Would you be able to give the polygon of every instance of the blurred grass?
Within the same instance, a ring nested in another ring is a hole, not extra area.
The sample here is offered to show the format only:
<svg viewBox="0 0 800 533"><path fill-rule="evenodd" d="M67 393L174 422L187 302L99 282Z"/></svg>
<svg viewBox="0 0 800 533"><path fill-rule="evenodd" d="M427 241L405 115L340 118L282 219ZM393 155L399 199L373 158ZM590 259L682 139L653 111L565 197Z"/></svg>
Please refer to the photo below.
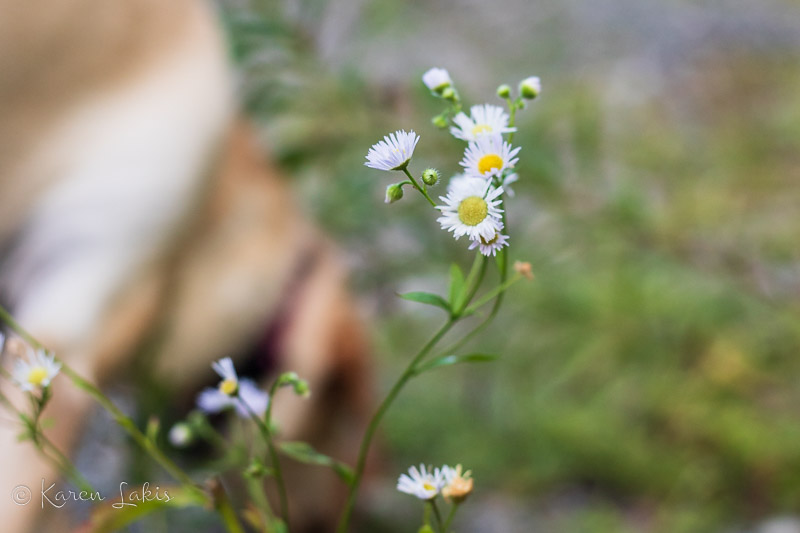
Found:
<svg viewBox="0 0 800 533"><path fill-rule="evenodd" d="M728 48L724 39L680 60L680 68L659 78L655 92L637 91L635 75L613 79L592 71L564 73L560 55L540 67L546 73L544 96L520 116L515 144L523 146L516 197L510 204L513 258L532 261L538 279L511 293L501 317L475 344L475 348L504 354L496 365L435 371L412 384L390 413L382 430L394 466L389 478L413 463L463 463L474 470L478 485L476 502L500 494L534 514L556 517L543 530L572 532L641 531L680 533L745 527L777 513L800 513L800 253L800 113L798 56L779 41L774 48ZM354 268L353 283L373 313L382 391L442 317L397 301L392 293L410 288L442 289L449 260L468 265L468 253L439 229L432 214L412 196L390 207L383 204L383 190L392 177L362 166L367 147L391 130L413 127L422 136L413 167L418 173L429 163L449 173L456 171L461 145L429 125L437 106L417 80L425 65L396 73L403 83L386 83L364 68L325 66L313 40L326 15L322 6L260 27L257 7L226 4L232 47L243 68L247 110L262 123L268 141L314 215L345 246ZM370 3L364 34L376 38L400 31L410 15L395 2ZM461 94L477 103L493 95L466 84ZM512 71L519 78L533 73L500 63L491 75ZM426 16L426 4L415 4L416 16ZM530 36L532 47L545 38ZM497 77L491 83L516 81Z"/></svg>

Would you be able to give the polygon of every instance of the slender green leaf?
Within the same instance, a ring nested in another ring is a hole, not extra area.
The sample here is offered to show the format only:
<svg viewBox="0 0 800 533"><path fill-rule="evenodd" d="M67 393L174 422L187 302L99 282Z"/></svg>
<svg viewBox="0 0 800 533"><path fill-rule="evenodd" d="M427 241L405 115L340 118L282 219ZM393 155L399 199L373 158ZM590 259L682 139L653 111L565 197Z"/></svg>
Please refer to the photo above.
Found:
<svg viewBox="0 0 800 533"><path fill-rule="evenodd" d="M436 358L421 365L415 369L414 374L418 375L436 368L458 364L467 363L474 363L489 362L499 358L496 355L475 353L476 354L460 355L449 355Z"/></svg>
<svg viewBox="0 0 800 533"><path fill-rule="evenodd" d="M354 478L354 474L351 468L343 463L334 459L315 450L312 446L307 443L298 441L279 443L280 450L286 455L299 462L329 467L333 469L336 473L346 484L351 485Z"/></svg>
<svg viewBox="0 0 800 533"><path fill-rule="evenodd" d="M449 312L451 311L450 305L440 296L435 294L424 292L411 292L403 294L399 294L400 297L404 299L433 306L439 307Z"/></svg>
<svg viewBox="0 0 800 533"><path fill-rule="evenodd" d="M449 301L452 309L458 310L465 296L466 287L464 274L457 264L452 263L450 270Z"/></svg>

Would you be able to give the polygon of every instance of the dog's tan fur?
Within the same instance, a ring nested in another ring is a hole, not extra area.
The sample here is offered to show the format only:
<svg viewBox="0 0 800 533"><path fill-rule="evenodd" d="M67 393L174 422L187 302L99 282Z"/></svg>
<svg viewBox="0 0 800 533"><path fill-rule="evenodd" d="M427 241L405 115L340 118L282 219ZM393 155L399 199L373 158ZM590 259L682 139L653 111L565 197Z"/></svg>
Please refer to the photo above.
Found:
<svg viewBox="0 0 800 533"><path fill-rule="evenodd" d="M361 425L367 402L365 348L360 323L346 288L345 273L335 250L298 209L279 174L263 162L250 128L233 117L224 46L212 12L196 0L126 0L54 0L41 6L18 0L0 0L0 217L0 281L22 323L85 376L103 382L137 361L130 359L145 342L156 372L177 390L189 391L208 378L210 361L240 352L272 323L271 350L279 369L292 369L311 382L312 400L283 396L274 408L285 437L308 439L334 453L352 454L355 443L343 437ZM56 474L28 445L15 442L19 428L4 416L0 429L0 494L9 494L17 484L38 488L41 478L54 479ZM54 386L56 398L47 414L58 422L48 436L67 452L75 443L91 403L61 377ZM31 532L42 513L39 506L20 507L0 496L4 532ZM300 490L293 501L308 524L335 510L337 500ZM165 133L126 111L129 104L145 109L152 101L154 114L165 112ZM123 199L99 197L108 181L118 179L121 188L140 178L143 184ZM88 242L90 254L47 247L52 234L60 240ZM129 130L142 127L141 135L132 137L135 150L130 158L125 144ZM23 400L6 381L0 389L20 406ZM125 157L122 177L113 169L115 149ZM89 226L62 224L73 217L91 217ZM120 202L120 218L130 217L117 225L113 201ZM100 237L93 233L94 224L110 226ZM321 486L341 494L330 477ZM119 258L118 244L132 243ZM81 182L101 184L100 193ZM98 150L96 144L108 141L108 150Z"/></svg>

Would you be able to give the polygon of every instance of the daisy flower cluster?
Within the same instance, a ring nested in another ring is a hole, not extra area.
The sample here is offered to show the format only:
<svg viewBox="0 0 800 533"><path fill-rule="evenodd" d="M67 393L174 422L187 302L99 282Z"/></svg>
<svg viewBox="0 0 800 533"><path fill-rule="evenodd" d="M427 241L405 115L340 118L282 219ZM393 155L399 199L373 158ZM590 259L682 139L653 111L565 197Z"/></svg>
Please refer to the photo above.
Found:
<svg viewBox="0 0 800 533"><path fill-rule="evenodd" d="M516 130L514 122L516 112L525 107L525 102L537 98L542 88L538 77L530 77L520 82L517 99L512 99L510 86L502 84L497 91L498 96L507 102L508 109L488 103L471 107L468 114L462 111L461 99L447 70L433 67L423 75L422 80L433 95L446 101L449 107L432 121L439 127L448 128L453 137L467 143L460 165L462 171L451 178L445 195L439 197L439 204L431 198L428 189L439 181L439 173L434 169L425 169L418 181L408 169L420 137L414 132L401 130L386 136L368 151L366 166L385 171L400 171L406 174L407 180L389 185L386 190L385 203L393 203L403 198L403 186L409 186L420 192L440 214L437 220L456 240L466 236L470 242L469 249L478 251L485 256L494 256L509 245L504 204L504 196L514 196L510 185L520 178L514 170L519 160L520 147L515 147L510 143Z"/></svg>
<svg viewBox="0 0 800 533"><path fill-rule="evenodd" d="M415 497L425 502L434 511L439 531L448 532L450 524L458 507L473 492L474 482L470 471L465 472L460 464L455 467L445 465L440 468L435 468L421 464L418 469L416 466L409 467L408 474L401 474L397 483L397 490ZM440 494L447 503L453 504L447 522L441 523L441 518L435 501ZM426 525L430 527L426 513Z"/></svg>
<svg viewBox="0 0 800 533"><path fill-rule="evenodd" d="M440 468L434 468L420 463L419 469L415 466L410 467L407 474L401 474L397 483L397 490L416 497L421 500L426 501L432 500L441 494L448 501L456 501L461 502L472 492L474 483L470 471L464 472L461 464L454 467L445 465Z"/></svg>

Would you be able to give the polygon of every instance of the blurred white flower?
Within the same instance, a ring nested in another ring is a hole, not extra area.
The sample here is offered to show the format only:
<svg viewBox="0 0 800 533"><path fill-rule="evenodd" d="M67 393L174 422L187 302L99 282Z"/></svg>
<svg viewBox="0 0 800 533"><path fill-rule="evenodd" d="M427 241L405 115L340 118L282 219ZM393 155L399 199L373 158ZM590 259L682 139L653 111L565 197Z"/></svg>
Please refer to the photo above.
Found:
<svg viewBox="0 0 800 533"><path fill-rule="evenodd" d="M499 228L495 233L494 237L487 239L480 235L477 239L473 239L468 250L473 250L477 247L484 256L496 256L497 251L508 245L508 236L503 234L502 233L502 223Z"/></svg>
<svg viewBox="0 0 800 533"><path fill-rule="evenodd" d="M423 82L432 92L441 93L446 88L452 86L452 81L447 70L445 69L434 67L425 72L422 77Z"/></svg>
<svg viewBox="0 0 800 533"><path fill-rule="evenodd" d="M365 165L375 169L388 171L404 169L410 161L419 138L414 131L407 132L400 130L383 138L385 139L373 145L366 156L367 161Z"/></svg>
<svg viewBox="0 0 800 533"><path fill-rule="evenodd" d="M470 111L471 115L469 116L460 111L453 119L456 126L450 128L451 134L457 138L468 141L474 141L480 136L490 134L502 134L515 131L517 129L509 126L509 116L501 107L488 104L472 106Z"/></svg>
<svg viewBox="0 0 800 533"><path fill-rule="evenodd" d="M463 179L444 197L439 198L446 204L435 208L442 212L442 216L437 219L444 230L452 231L456 239L467 234L471 240L482 236L487 240L493 239L502 226L500 219L502 211L498 206L501 202L498 198L503 192L502 187L494 188L491 183L484 180L472 179Z"/></svg>
<svg viewBox="0 0 800 533"><path fill-rule="evenodd" d="M238 377L233 363L230 357L229 357L213 362L212 367L214 370L222 379L218 386L219 392L229 397L236 395L239 385Z"/></svg>
<svg viewBox="0 0 800 533"><path fill-rule="evenodd" d="M61 364L55 361L55 356L47 353L41 349L35 350L29 347L28 360L16 359L12 373L12 377L17 383L23 391L31 391L37 388L46 388L58 374L61 368Z"/></svg>
<svg viewBox="0 0 800 533"><path fill-rule="evenodd" d="M437 496L445 483L443 473L440 469L433 469L421 464L419 470L413 466L409 468L409 475L403 474L398 478L397 489L398 491L412 495L422 500L431 500Z"/></svg>
<svg viewBox="0 0 800 533"><path fill-rule="evenodd" d="M193 437L193 433L190 426L184 422L179 422L172 427L169 432L168 437L169 442L176 448L183 448L191 444Z"/></svg>
<svg viewBox="0 0 800 533"><path fill-rule="evenodd" d="M200 409L207 413L216 413L234 407L239 417L247 418L251 416L250 411L259 416L263 416L267 409L269 402L269 394L261 390L252 380L242 379L239 383L238 394L232 397L216 388L207 388L198 395L197 404Z"/></svg>
<svg viewBox="0 0 800 533"><path fill-rule="evenodd" d="M500 134L479 136L475 141L471 141L466 149L464 157L460 164L464 167L467 174L474 177L488 178L494 176L500 176L505 169L514 167L518 161L517 155L520 148L513 148L509 143L504 142Z"/></svg>

